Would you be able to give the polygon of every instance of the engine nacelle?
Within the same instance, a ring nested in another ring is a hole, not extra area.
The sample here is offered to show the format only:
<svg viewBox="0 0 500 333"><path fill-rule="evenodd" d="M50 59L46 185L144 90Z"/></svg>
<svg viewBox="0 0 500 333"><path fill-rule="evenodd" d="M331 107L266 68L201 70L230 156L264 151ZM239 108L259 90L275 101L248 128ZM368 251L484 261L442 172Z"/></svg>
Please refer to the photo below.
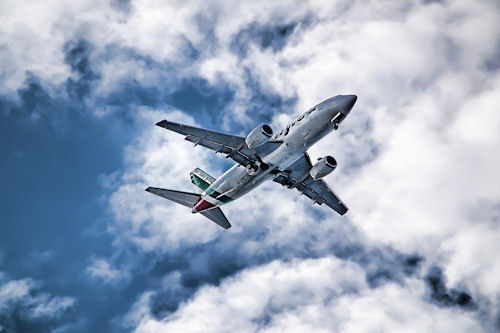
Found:
<svg viewBox="0 0 500 333"><path fill-rule="evenodd" d="M260 146L269 141L269 140L273 134L273 132L270 126L266 124L264 124L257 127L250 132L245 139L246 145L247 143L248 148L255 148Z"/></svg>
<svg viewBox="0 0 500 333"><path fill-rule="evenodd" d="M316 180L324 177L329 174L336 168L337 164L336 160L332 157L331 156L327 156L318 160L318 162L314 164L309 173L312 178Z"/></svg>

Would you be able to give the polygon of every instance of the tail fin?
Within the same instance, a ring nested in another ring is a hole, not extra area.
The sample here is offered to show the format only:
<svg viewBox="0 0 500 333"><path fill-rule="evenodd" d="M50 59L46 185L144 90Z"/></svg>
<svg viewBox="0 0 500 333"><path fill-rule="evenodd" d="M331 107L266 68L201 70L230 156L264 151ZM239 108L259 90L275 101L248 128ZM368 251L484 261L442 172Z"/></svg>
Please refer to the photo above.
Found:
<svg viewBox="0 0 500 333"><path fill-rule="evenodd" d="M199 168L195 168L190 174L190 177L193 184L200 189L204 191L205 190L215 181L215 178L211 176L207 173Z"/></svg>
<svg viewBox="0 0 500 333"><path fill-rule="evenodd" d="M171 190L164 189L152 187L148 187L146 191L183 205L187 207L192 208L201 197L201 195L193 193ZM220 208L214 208L212 209L200 212L201 214L220 226L225 229L231 228L231 225L223 213Z"/></svg>

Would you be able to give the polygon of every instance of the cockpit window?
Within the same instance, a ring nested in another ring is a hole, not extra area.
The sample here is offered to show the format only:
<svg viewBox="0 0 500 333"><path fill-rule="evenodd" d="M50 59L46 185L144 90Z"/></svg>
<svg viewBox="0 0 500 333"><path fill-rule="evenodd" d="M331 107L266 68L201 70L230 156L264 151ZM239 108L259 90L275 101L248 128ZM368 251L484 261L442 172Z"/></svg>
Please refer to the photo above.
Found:
<svg viewBox="0 0 500 333"><path fill-rule="evenodd" d="M316 108L317 107L315 107L311 108L311 109L307 111L307 114L309 114L313 112Z"/></svg>
<svg viewBox="0 0 500 333"><path fill-rule="evenodd" d="M305 114L302 114L297 120L297 121L301 121L305 116Z"/></svg>

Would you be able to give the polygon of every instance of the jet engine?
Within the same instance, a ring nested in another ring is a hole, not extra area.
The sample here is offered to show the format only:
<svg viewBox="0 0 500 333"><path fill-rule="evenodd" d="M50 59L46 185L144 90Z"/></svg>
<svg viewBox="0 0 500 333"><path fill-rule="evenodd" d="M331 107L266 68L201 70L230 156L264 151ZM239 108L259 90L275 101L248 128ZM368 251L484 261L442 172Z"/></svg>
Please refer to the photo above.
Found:
<svg viewBox="0 0 500 333"><path fill-rule="evenodd" d="M250 132L245 139L245 141L248 147L252 149L260 146L269 141L269 140L273 134L273 132L270 126L266 124L264 124L257 127Z"/></svg>
<svg viewBox="0 0 500 333"><path fill-rule="evenodd" d="M324 177L329 174L336 168L337 164L336 160L332 157L331 156L328 156L318 159L318 162L314 164L309 173L312 178L316 180Z"/></svg>

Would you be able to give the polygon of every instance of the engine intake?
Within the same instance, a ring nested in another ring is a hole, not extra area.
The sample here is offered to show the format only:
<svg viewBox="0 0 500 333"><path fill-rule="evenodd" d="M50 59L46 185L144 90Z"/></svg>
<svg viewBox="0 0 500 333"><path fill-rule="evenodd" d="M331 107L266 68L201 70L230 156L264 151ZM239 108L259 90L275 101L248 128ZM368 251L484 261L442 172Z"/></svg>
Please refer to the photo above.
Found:
<svg viewBox="0 0 500 333"><path fill-rule="evenodd" d="M258 147L269 141L269 140L273 134L272 128L268 125L266 124L262 124L264 125L260 125L255 128L249 133L245 139L245 141L247 145L250 149Z"/></svg>
<svg viewBox="0 0 500 333"><path fill-rule="evenodd" d="M314 164L309 173L312 178L316 180L324 177L329 174L336 168L337 164L336 160L331 156L326 156L324 157L319 159L317 163Z"/></svg>

